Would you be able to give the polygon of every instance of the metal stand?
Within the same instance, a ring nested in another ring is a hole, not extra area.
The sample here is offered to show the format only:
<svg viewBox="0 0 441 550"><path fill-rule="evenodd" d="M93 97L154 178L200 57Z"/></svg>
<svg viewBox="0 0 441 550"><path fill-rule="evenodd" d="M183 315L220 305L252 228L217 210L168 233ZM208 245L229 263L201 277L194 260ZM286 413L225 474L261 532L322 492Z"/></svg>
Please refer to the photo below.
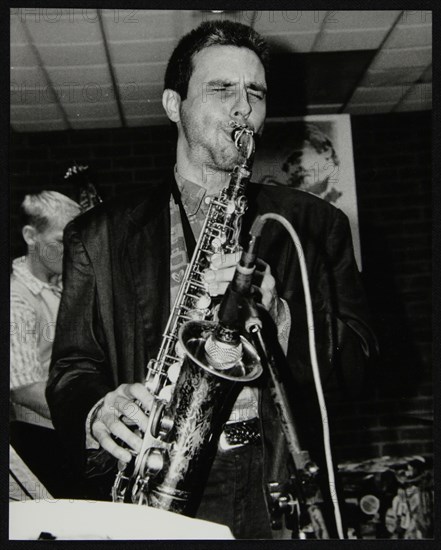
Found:
<svg viewBox="0 0 441 550"><path fill-rule="evenodd" d="M294 472L290 479L284 482L273 481L268 484L270 498L271 520L273 528L281 528L283 518L285 519L286 527L292 530L292 539L305 539L309 538L322 539L330 539L329 534L319 504L324 502L316 479L319 470L317 465L311 461L308 451L301 449L285 389L281 383L278 372L272 359L268 354L261 335L260 326L256 324L250 327L250 335L264 367L270 375L270 391L279 416L283 433L293 462Z"/></svg>

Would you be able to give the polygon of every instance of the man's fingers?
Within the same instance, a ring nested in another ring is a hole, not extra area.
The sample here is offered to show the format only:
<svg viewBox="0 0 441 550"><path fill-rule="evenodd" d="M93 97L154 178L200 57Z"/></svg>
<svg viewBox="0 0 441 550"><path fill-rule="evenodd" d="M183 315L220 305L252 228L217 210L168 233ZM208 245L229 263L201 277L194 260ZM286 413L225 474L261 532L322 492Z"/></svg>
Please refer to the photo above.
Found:
<svg viewBox="0 0 441 550"><path fill-rule="evenodd" d="M121 396L115 399L113 406L108 407L103 407L100 420L110 429L113 424L122 416L128 420L127 424L134 424L139 427L142 431L146 431L148 423L148 418L137 403L124 397Z"/></svg>
<svg viewBox="0 0 441 550"><path fill-rule="evenodd" d="M222 295L225 293L228 286L229 282L223 282L219 283L212 283L207 285L207 290L211 297L212 296Z"/></svg>
<svg viewBox="0 0 441 550"><path fill-rule="evenodd" d="M223 282L230 282L234 275L236 267L234 266L226 268L216 269L210 269L206 270L203 274L203 279L206 284L218 283Z"/></svg>
<svg viewBox="0 0 441 550"><path fill-rule="evenodd" d="M114 391L107 394L104 399L103 405L97 416L97 420L101 421L110 429L113 423L119 420L123 416L128 420L127 424L133 423L143 431L147 430L148 418L144 412L143 407L148 411L151 409L153 398L142 384L136 384L124 384L120 386ZM141 405L138 404L137 399Z"/></svg>
<svg viewBox="0 0 441 550"><path fill-rule="evenodd" d="M126 426L123 422L117 420L111 427L111 433L117 437L125 443L136 452L140 451L142 443L142 438L140 437Z"/></svg>
<svg viewBox="0 0 441 550"><path fill-rule="evenodd" d="M242 253L241 251L229 254L225 253L216 253L212 255L210 260L211 268L215 270L217 269L221 269L233 266L237 264L241 257Z"/></svg>
<svg viewBox="0 0 441 550"><path fill-rule="evenodd" d="M92 431L94 436L99 443L101 447L111 454L114 457L127 463L131 461L131 454L128 450L121 447L113 440L107 427L101 422L96 422L93 427Z"/></svg>
<svg viewBox="0 0 441 550"><path fill-rule="evenodd" d="M101 447L119 460L129 462L131 458L131 452L118 444L113 438L117 438L136 453L140 451L143 439L130 427L135 425L144 433L147 429L149 421L147 414L152 408L153 397L143 384L139 383L132 384L122 384L105 396L101 407L98 411L91 427L92 434L99 443Z"/></svg>
<svg viewBox="0 0 441 550"><path fill-rule="evenodd" d="M265 273L260 286L261 286L263 292L268 292L273 293L275 289L276 283L274 277L270 274L272 273Z"/></svg>
<svg viewBox="0 0 441 550"><path fill-rule="evenodd" d="M153 401L153 397L152 395L143 384L139 383L134 383L129 385L131 397L139 401L146 411L150 411L152 407Z"/></svg>

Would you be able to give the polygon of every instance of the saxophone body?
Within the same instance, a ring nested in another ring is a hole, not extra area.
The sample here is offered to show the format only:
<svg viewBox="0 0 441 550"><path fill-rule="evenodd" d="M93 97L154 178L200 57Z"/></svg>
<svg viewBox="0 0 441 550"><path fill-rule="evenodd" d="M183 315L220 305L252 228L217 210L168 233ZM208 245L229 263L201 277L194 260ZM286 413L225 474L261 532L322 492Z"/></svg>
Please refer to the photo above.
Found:
<svg viewBox="0 0 441 550"><path fill-rule="evenodd" d="M250 166L254 148L253 130L232 121L232 139L245 160L234 167L229 184L210 202L208 212L192 257L188 265L165 329L158 355L148 363L145 385L154 397L152 409L148 414L150 423L143 437L142 451L134 455L130 464L120 463L112 490L112 501L142 504L185 514L192 514L201 482L201 475L216 448L219 435L242 385L258 378L262 371L259 357L252 345L243 337L233 345L223 344L219 354L213 357L207 351L207 344L217 325L213 318L214 303L206 291L202 278L203 272L209 265L209 257L216 253L229 253L238 251L242 218L247 208L245 190L251 176Z"/></svg>

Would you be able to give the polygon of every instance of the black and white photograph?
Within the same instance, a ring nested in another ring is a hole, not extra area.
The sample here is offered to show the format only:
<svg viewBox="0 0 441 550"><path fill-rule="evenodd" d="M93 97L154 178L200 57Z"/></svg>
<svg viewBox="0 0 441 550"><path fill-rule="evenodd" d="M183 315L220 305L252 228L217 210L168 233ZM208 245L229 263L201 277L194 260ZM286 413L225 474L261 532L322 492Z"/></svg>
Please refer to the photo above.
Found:
<svg viewBox="0 0 441 550"><path fill-rule="evenodd" d="M9 464L8 541L220 541L228 547L230 541L345 540L435 540L434 390L432 364L432 10L282 10L134 9L122 7L11 7L9 11L10 78L8 156L10 252L9 263L9 403Z"/></svg>

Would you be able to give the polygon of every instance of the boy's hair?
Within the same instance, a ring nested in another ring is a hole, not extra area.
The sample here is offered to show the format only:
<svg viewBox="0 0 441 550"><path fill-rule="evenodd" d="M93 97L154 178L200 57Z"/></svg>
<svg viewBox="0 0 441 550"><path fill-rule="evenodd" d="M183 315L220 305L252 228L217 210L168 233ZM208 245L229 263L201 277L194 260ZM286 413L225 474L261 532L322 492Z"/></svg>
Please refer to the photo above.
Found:
<svg viewBox="0 0 441 550"><path fill-rule="evenodd" d="M31 225L39 232L43 232L54 222L66 223L81 213L80 205L68 197L58 192L45 190L37 194L30 194L26 195L21 205L21 219L22 227L26 225Z"/></svg>
<svg viewBox="0 0 441 550"><path fill-rule="evenodd" d="M264 38L249 26L226 20L222 20L203 23L180 39L170 58L167 66L164 83L164 89L170 89L178 92L182 100L186 100L189 81L193 71L193 58L196 53L208 47L217 45L242 47L247 48L256 53L267 72L269 60L269 47Z"/></svg>

